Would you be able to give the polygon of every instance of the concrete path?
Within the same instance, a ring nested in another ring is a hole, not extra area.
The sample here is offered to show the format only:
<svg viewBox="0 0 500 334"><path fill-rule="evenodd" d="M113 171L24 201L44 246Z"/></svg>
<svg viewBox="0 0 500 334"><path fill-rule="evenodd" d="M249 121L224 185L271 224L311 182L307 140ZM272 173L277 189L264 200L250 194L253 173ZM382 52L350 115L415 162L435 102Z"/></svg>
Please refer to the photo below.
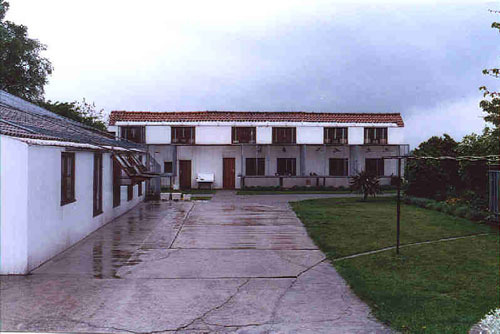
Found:
<svg viewBox="0 0 500 334"><path fill-rule="evenodd" d="M218 192L210 202L178 202L144 203L91 235L73 247L43 265L26 277L14 276L0 277L1 331L29 331L167 333L320 333L390 333L388 329L371 318L369 308L353 295L345 283L309 238L303 226L288 205L288 201L325 195L302 195L236 196L234 192Z"/></svg>

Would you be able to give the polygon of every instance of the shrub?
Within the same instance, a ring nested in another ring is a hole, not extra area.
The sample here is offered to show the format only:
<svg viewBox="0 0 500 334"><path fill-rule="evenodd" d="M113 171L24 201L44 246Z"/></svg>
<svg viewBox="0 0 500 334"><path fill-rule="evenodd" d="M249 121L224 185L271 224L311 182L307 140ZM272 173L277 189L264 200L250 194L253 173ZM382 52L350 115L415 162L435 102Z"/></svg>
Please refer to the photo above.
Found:
<svg viewBox="0 0 500 334"><path fill-rule="evenodd" d="M443 211L441 211L447 214L453 215L454 213L454 207L446 203L443 203Z"/></svg>
<svg viewBox="0 0 500 334"><path fill-rule="evenodd" d="M468 207L464 206L456 206L454 209L454 213L455 215L460 217L465 218L466 216L469 212L470 211Z"/></svg>
<svg viewBox="0 0 500 334"><path fill-rule="evenodd" d="M365 171L363 171L352 177L350 184L352 189L364 194L363 199L366 201L369 195L376 196L376 194L381 192L378 178L370 174Z"/></svg>
<svg viewBox="0 0 500 334"><path fill-rule="evenodd" d="M442 202L436 202L435 206L435 210L441 212L445 211L444 210L444 203Z"/></svg>
<svg viewBox="0 0 500 334"><path fill-rule="evenodd" d="M474 209L472 209L468 211L466 215L466 218L470 220L477 221L487 220L487 213L480 210Z"/></svg>

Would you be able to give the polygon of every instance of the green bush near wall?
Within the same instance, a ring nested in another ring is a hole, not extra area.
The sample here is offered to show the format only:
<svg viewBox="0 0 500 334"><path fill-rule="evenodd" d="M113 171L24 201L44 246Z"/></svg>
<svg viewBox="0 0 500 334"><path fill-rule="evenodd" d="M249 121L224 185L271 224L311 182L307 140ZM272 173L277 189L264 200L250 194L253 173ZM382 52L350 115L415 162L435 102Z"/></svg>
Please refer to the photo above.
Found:
<svg viewBox="0 0 500 334"><path fill-rule="evenodd" d="M406 196L402 199L404 203L414 205L419 207L437 211L445 213L451 215L468 219L474 221L491 223L495 222L495 218L490 212L471 207L460 203L448 203L444 201L438 201L430 199L410 196Z"/></svg>

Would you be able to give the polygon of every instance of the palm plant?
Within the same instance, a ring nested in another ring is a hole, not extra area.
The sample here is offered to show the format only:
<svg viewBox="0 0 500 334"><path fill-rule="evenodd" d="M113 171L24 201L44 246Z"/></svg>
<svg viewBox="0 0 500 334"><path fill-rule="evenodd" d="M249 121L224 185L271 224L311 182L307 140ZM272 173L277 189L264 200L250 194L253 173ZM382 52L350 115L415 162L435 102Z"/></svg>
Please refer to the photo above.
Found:
<svg viewBox="0 0 500 334"><path fill-rule="evenodd" d="M381 193L380 185L377 177L371 174L369 174L365 171L363 171L352 177L350 184L352 189L359 192L364 194L363 199L365 202L370 194L375 197L377 193Z"/></svg>

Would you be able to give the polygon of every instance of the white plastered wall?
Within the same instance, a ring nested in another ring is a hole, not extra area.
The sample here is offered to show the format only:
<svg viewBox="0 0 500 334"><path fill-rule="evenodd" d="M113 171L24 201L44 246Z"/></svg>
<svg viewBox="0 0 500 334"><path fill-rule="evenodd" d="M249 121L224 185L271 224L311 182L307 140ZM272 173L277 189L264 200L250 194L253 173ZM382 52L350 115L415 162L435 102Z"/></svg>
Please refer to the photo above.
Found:
<svg viewBox="0 0 500 334"><path fill-rule="evenodd" d="M322 127L297 127L296 140L297 144L319 144L323 143L324 137L324 128Z"/></svg>
<svg viewBox="0 0 500 334"><path fill-rule="evenodd" d="M171 142L171 127L169 126L162 126L158 125L160 126L147 126L145 127L146 135L146 143L149 144L170 144Z"/></svg>
<svg viewBox="0 0 500 334"><path fill-rule="evenodd" d="M1 190L0 221L0 274L25 274L28 270L28 145L24 143L6 136L0 135L0 186Z"/></svg>
<svg viewBox="0 0 500 334"><path fill-rule="evenodd" d="M196 144L231 144L231 136L232 126L200 126L196 128Z"/></svg>
<svg viewBox="0 0 500 334"><path fill-rule="evenodd" d="M121 203L117 208L112 207L113 198L112 185L112 165L110 153L103 154L103 213L93 217L93 152L83 151L75 151L75 202L61 206L61 154L65 149L60 147L42 146L28 146L16 139L2 140L2 249L15 250L16 256L10 257L8 262L2 261L1 274L25 274L77 242L98 228L132 208L144 199L145 187L143 183L143 195L138 197L138 185L134 186L134 195L132 201L127 201L127 187L121 187ZM12 215L14 197L16 214ZM1 254L2 258L8 255L8 251ZM14 232L20 237L12 238ZM10 158L10 161L3 158Z"/></svg>

